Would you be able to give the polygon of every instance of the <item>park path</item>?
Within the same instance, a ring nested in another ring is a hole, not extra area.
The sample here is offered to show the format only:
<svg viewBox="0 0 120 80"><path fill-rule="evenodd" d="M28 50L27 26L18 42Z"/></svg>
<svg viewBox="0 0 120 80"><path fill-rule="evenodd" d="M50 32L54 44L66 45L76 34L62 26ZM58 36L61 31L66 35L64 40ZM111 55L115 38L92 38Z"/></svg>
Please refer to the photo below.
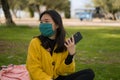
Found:
<svg viewBox="0 0 120 80"><path fill-rule="evenodd" d="M63 17L63 22L64 26L119 26L120 28L120 21L115 21L105 20L95 19L91 21L81 21L78 19L64 19ZM16 18L18 19L15 18L13 19L16 24L21 25L37 26L38 26L40 22L39 21L37 18ZM2 24L6 21L5 20L4 18L0 18L0 24Z"/></svg>

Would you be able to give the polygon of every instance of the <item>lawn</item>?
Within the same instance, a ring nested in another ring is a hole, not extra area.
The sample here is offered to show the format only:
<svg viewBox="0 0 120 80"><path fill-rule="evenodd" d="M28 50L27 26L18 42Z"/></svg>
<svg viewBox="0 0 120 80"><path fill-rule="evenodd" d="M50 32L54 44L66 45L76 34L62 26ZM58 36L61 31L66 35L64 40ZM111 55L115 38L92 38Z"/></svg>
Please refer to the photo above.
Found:
<svg viewBox="0 0 120 80"><path fill-rule="evenodd" d="M72 26L66 26L65 28L67 33L67 37L69 37L74 33L77 31L80 31L83 36L83 38L76 46L76 53L75 57L76 65L76 71L88 68L92 68L95 72L96 78L95 76L95 80L120 80L120 27L111 27L103 26L105 27L97 26L94 27L90 26L76 26L70 27ZM27 49L30 41L33 37L38 35L40 34L38 30L38 28L33 28L25 26L10 27L0 26L0 67L1 65L16 64L25 64L27 52Z"/></svg>

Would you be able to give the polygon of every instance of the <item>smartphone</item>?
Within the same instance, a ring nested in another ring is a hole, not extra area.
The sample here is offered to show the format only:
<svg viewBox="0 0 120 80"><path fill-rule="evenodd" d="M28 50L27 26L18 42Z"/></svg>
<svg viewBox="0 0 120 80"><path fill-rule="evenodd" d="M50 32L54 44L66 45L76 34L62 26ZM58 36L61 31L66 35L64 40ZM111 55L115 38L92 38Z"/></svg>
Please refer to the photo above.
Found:
<svg viewBox="0 0 120 80"><path fill-rule="evenodd" d="M83 38L80 32L76 32L73 36L75 43L76 44Z"/></svg>

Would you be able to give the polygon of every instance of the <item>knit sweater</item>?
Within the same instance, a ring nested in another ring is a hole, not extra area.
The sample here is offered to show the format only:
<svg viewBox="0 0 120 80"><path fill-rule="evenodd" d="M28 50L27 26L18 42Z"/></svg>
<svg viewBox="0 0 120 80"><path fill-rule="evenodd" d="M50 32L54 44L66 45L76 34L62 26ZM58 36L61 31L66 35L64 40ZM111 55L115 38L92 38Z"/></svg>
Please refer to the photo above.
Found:
<svg viewBox="0 0 120 80"><path fill-rule="evenodd" d="M70 74L74 72L75 70L75 64L74 60L68 64L65 63L68 56L68 51L65 51L61 53L57 53L53 52L52 55L51 57L51 55L48 49L47 51L43 46L40 45L41 43L39 39L37 38L35 38L31 40L28 50L28 54L26 64L26 66L31 78L31 80L47 80L56 79L59 75L63 75L62 76Z"/></svg>

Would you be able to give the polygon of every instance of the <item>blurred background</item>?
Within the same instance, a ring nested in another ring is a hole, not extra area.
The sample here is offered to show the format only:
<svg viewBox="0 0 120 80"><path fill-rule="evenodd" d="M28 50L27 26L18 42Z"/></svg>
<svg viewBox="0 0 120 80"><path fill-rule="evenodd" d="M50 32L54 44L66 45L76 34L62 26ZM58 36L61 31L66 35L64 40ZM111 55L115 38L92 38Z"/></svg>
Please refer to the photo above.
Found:
<svg viewBox="0 0 120 80"><path fill-rule="evenodd" d="M93 80L120 80L120 4L120 0L0 0L0 66L5 65L14 64L18 65L26 63L27 51L29 44L29 43L34 36L38 36L40 33L38 29L39 23L40 25L39 17L42 12L46 10L53 9L59 12L62 17L63 23L67 34L66 37L70 37L75 33L79 31L82 34L83 38L77 45L76 48L76 53L75 57L76 65L76 71L84 69L89 68L93 69L95 73L95 79Z"/></svg>
<svg viewBox="0 0 120 80"><path fill-rule="evenodd" d="M63 19L79 19L81 21L92 21L97 20L101 21L106 20L110 20L119 21L120 19L120 7L119 0L64 0L66 1L61 0L57 1L58 0L0 0L0 23L12 24L13 22L15 25L15 20L18 19L20 19L19 20L24 18L25 21L25 18L30 19L35 19L39 20L39 17L42 12L46 10L53 9L57 10L61 15ZM6 22L5 20L6 18Z"/></svg>

